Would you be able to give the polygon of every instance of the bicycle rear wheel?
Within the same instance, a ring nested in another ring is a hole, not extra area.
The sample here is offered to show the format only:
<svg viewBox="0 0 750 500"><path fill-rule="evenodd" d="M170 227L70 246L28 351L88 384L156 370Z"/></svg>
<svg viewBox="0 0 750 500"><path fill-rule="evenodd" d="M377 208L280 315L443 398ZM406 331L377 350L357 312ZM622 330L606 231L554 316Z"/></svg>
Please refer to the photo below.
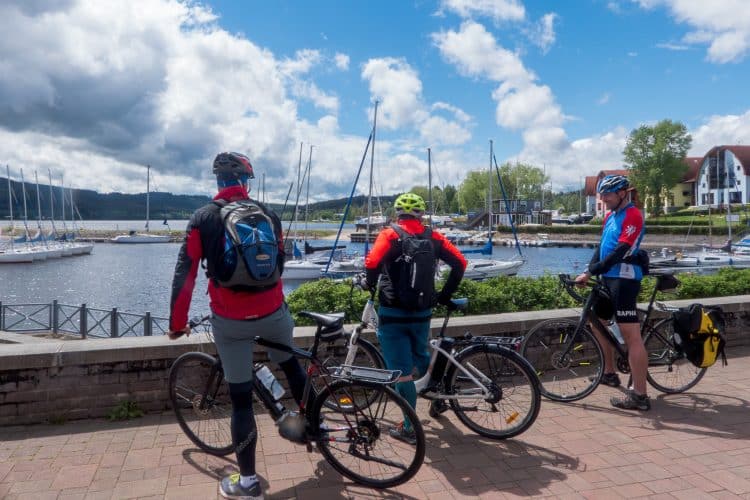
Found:
<svg viewBox="0 0 750 500"><path fill-rule="evenodd" d="M351 335L347 335L332 342L321 343L318 350L318 357L321 361L322 365L329 369L340 366L345 362L350 344ZM385 361L377 348L370 342L364 339L358 338L356 346L356 353L352 364L355 366L381 369L385 369ZM312 379L312 388L317 395L325 388L324 373L321 373ZM326 400L325 404L330 408L336 410L340 407L347 408L342 405L336 405L334 401Z"/></svg>
<svg viewBox="0 0 750 500"><path fill-rule="evenodd" d="M519 353L531 364L539 378L542 395L556 401L567 402L579 400L593 392L600 380L603 373L603 354L600 346L589 329L584 327L574 336L578 325L574 320L554 319L540 322L526 334Z"/></svg>
<svg viewBox="0 0 750 500"><path fill-rule="evenodd" d="M425 439L422 426L416 414L407 401L400 396L388 386L360 381L337 380L324 389L314 401L309 418L309 422L322 422L316 445L333 468L356 483L375 488L389 488L406 482L416 474L423 462L425 450ZM399 425L406 417L411 423L417 443L412 444L399 440L390 433L390 429ZM347 409L332 409L341 404Z"/></svg>
<svg viewBox="0 0 750 500"><path fill-rule="evenodd" d="M676 346L674 335L673 320L665 319L650 329L644 338L644 342L648 357L648 371L647 378L649 383L658 390L665 393L671 394L684 392L697 384L705 374L706 368L695 367L686 357L683 351Z"/></svg>
<svg viewBox="0 0 750 500"><path fill-rule="evenodd" d="M198 352L192 352L181 355L171 366L169 376L169 396L179 425L191 441L201 449L213 455L222 456L229 454L234 450L231 432L231 420L232 406L228 387L217 359L207 354Z"/></svg>
<svg viewBox="0 0 750 500"><path fill-rule="evenodd" d="M490 398L485 398L480 387L464 372L452 364L447 375L446 393L461 398L449 400L451 407L461 421L473 431L483 436L494 439L506 439L517 435L528 429L538 417L541 401L541 397L538 378L529 363L516 353L505 348L493 345L474 345L461 351L455 356L455 361L480 381L490 392Z"/></svg>

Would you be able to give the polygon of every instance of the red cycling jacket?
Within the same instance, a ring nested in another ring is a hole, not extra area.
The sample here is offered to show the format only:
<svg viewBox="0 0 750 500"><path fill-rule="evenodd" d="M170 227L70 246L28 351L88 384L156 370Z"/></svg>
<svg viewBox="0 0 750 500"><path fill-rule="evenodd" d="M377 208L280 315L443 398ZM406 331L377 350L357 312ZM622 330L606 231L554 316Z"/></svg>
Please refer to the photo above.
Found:
<svg viewBox="0 0 750 500"><path fill-rule="evenodd" d="M205 259L209 278L208 289L211 311L217 315L232 319L256 319L275 312L284 302L283 287L281 280L271 288L260 291L236 291L218 286L211 278L216 264L224 250L224 226L219 213L220 209L217 204L211 203L199 209L193 214L187 227L185 240L180 250L174 274L170 307L170 331L182 330L187 324L190 304L200 262ZM220 191L213 199L231 201L249 198L246 190L241 186L231 186ZM273 219L275 232L279 243L282 272L284 255L281 223L274 213L256 201Z"/></svg>
<svg viewBox="0 0 750 500"><path fill-rule="evenodd" d="M389 267L399 256L400 248L397 244L399 236L393 228L387 227L381 231L377 238L372 249L368 254L365 260L367 282L374 286L380 274L384 273L384 278L381 282L379 298L381 305L388 307L398 307L389 279L385 279L389 272L395 272ZM465 258L457 248L439 232L432 230L432 236L433 242L437 250L437 257L450 266L451 270L448 278L438 296L438 301L442 303L448 300L456 290L462 278L467 263ZM423 234L425 227L417 218L403 218L398 220L398 225L407 232L413 235Z"/></svg>

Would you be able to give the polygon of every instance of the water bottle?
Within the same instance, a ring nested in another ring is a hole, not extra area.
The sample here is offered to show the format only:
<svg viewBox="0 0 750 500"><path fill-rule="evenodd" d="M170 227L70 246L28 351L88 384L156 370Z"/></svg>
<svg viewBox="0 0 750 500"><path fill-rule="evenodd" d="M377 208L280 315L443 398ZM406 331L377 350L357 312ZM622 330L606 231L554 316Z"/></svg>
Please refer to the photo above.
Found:
<svg viewBox="0 0 750 500"><path fill-rule="evenodd" d="M278 381L268 367L257 363L255 374L274 399L277 401L284 395L285 391L282 385Z"/></svg>
<svg viewBox="0 0 750 500"><path fill-rule="evenodd" d="M623 338L619 327L615 321L609 323L608 327L611 332L620 344L623 345L625 344L624 338Z"/></svg>

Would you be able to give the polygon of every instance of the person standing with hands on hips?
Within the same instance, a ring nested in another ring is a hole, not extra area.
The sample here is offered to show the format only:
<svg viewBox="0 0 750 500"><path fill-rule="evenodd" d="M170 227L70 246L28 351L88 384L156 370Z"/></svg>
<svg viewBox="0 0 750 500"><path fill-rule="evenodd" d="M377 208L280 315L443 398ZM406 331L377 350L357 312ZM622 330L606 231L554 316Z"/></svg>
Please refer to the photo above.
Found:
<svg viewBox="0 0 750 500"><path fill-rule="evenodd" d="M224 477L219 484L219 492L224 498L263 499L263 493L255 471L255 457L257 434L252 405L253 354L255 335L291 347L294 323L284 299L281 277L284 259L281 222L276 214L262 204L249 198L249 180L254 178L252 165L246 155L226 151L217 155L213 163L213 173L217 179L218 193L212 202L197 210L191 217L175 268L170 309L170 339L190 333L187 318L199 265L205 259L211 312L211 323L215 342L222 364L232 403L231 431L240 473ZM279 364L287 377L292 395L299 405L307 377L297 359L290 354L269 349L269 359ZM236 240L241 231L248 231L242 236L254 239L255 245L239 245Z"/></svg>
<svg viewBox="0 0 750 500"><path fill-rule="evenodd" d="M583 286L592 275L600 276L610 293L615 312L615 320L627 345L628 359L634 387L623 397L613 397L610 401L613 406L623 409L645 411L651 409L646 387L648 360L647 353L640 334L640 325L636 307L640 284L644 274L644 263L639 257L639 246L644 234L644 221L641 213L630 200L630 183L625 176L611 175L603 178L597 188L602 200L609 211L604 218L601 240L588 266L588 270L576 277L575 282ZM616 371L614 348L603 338L603 333L592 327L604 354L604 374L600 382L611 387L618 387L621 383Z"/></svg>
<svg viewBox="0 0 750 500"><path fill-rule="evenodd" d="M432 307L436 304L448 305L462 278L467 263L461 252L441 234L422 224L421 219L427 209L424 200L416 194L406 192L397 198L394 205L398 222L381 231L365 261L365 279L359 283L363 289L375 288L380 276L377 335L388 369L402 371L396 386L397 392L407 400L412 407L416 408L417 393L412 372L416 369L418 376L424 375L429 367L430 357L428 345ZM411 444L416 444L416 438L410 422L405 418L400 425L389 430L390 434L395 438ZM442 260L450 266L450 273L441 291L435 294L434 283L438 260Z"/></svg>

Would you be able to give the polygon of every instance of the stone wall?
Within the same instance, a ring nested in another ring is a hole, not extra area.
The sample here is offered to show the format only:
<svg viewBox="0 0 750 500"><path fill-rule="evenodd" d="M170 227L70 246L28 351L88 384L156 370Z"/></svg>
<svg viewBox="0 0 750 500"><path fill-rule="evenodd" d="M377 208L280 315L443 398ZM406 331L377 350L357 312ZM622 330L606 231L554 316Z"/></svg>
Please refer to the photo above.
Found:
<svg viewBox="0 0 750 500"><path fill-rule="evenodd" d="M185 352L200 350L213 353L213 345L203 337L198 335L171 341L165 337L71 340L64 341L38 338L20 334L0 333L0 425L43 423L57 423L75 419L102 417L123 402L132 401L145 412L169 410L167 383L169 368L174 359ZM476 335L518 336L540 321L552 318L576 318L579 312L574 309L564 309L482 316L455 317L450 320L448 335L457 336L469 331ZM728 317L729 363L732 345L750 344L748 329L750 325L750 295L702 300L703 304L717 304L723 307ZM310 346L315 329L301 326L295 330L295 340L299 346L305 348ZM255 361L267 361L267 355L259 348ZM438 332L443 320L435 319L432 326L434 332ZM673 301L673 305L684 306L694 301ZM365 337L376 342L373 332L366 332ZM283 380L283 375L277 373L278 379Z"/></svg>

